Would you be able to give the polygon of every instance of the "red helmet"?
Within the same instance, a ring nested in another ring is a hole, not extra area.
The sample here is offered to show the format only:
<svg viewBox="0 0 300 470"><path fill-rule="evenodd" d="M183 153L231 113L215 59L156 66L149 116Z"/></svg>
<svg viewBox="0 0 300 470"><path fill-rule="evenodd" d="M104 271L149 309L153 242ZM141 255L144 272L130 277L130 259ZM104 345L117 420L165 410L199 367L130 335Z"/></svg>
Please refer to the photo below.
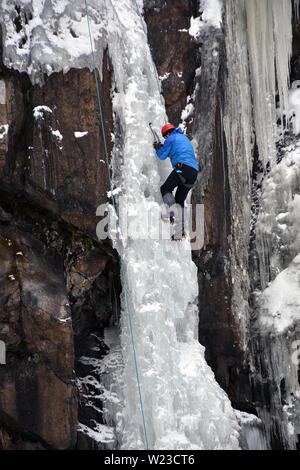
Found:
<svg viewBox="0 0 300 470"><path fill-rule="evenodd" d="M170 130L174 130L175 128L172 124L168 123L162 127L161 131L163 138L165 134Z"/></svg>

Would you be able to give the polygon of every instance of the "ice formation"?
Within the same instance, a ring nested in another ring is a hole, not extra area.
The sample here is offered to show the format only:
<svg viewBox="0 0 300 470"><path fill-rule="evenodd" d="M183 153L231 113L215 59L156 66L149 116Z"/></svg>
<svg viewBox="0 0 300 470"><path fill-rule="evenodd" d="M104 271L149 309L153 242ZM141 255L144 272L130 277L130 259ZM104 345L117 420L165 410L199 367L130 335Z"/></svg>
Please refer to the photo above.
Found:
<svg viewBox="0 0 300 470"><path fill-rule="evenodd" d="M292 42L292 4L290 0L245 0L250 63L251 69L251 78L254 108L255 129L260 158L264 166L269 162L274 163L276 154L275 144L277 135L276 94L278 90L280 108L279 113L283 125L283 117L289 110L288 100L289 70Z"/></svg>
<svg viewBox="0 0 300 470"><path fill-rule="evenodd" d="M222 23L222 5L223 1L221 0L201 0L200 3L201 21L202 21L207 25L213 26L215 28L220 28Z"/></svg>
<svg viewBox="0 0 300 470"><path fill-rule="evenodd" d="M116 128L113 160L115 186L121 187L123 199L119 197L119 211L127 209L129 216L128 238L123 241L126 276L141 386L149 449L238 449L239 426L227 396L217 383L204 358L204 349L197 340L197 270L192 261L189 240L175 246L170 240L148 239L145 230L145 214L152 212L160 218L160 185L171 169L166 162L159 163L154 154L148 123L153 122L159 129L166 120L145 33L136 6L142 9L143 1L87 0L97 67L101 75L103 50L107 45L113 68L114 84L113 107ZM33 83L43 84L43 76L59 71L67 72L71 67L91 67L91 52L83 0L62 1L24 0L21 10L18 3L2 0L0 11L3 19L4 57L5 65L28 73ZM90 435L97 441L104 441L111 447L114 438L110 424L115 424L119 446L124 449L141 449L146 447L133 360L125 300L122 313L121 344L124 366L119 360L119 366L123 370L122 387L115 385L120 379L113 373L103 386L106 392L104 403L107 426L95 426ZM203 19L220 27L221 4L219 0L206 3ZM105 368L96 364L103 376L112 369L109 355ZM36 108L34 112L37 119L42 119L47 108ZM109 390L112 386L119 393L118 399ZM81 432L89 433L84 425L80 425ZM109 406L113 402L119 406Z"/></svg>
<svg viewBox="0 0 300 470"><path fill-rule="evenodd" d="M292 123L292 126L294 134L297 135L300 133L300 80L295 80L291 85L291 87L289 91L289 109L288 116Z"/></svg>
<svg viewBox="0 0 300 470"><path fill-rule="evenodd" d="M259 320L262 325L262 328L271 327L280 334L293 326L293 323L300 323L300 275L300 253L293 260L288 267L279 273L278 275L263 292L261 296L261 312Z"/></svg>
<svg viewBox="0 0 300 470"><path fill-rule="evenodd" d="M244 2L233 0L227 0L226 5L225 23L227 66L228 73L225 85L225 104L223 117L223 126L225 135L222 158L224 177L224 206L232 219L231 230L230 267L227 274L231 275L233 294L233 312L239 322L242 335L243 346L246 351L248 324L249 320L247 291L249 283L248 274L248 261L247 257L249 238L251 210L250 198L251 188L253 132L252 127L252 107L250 83L250 74L248 62L248 53L247 30ZM226 146L227 163L231 197L230 207L226 207L225 166L224 146Z"/></svg>
<svg viewBox="0 0 300 470"><path fill-rule="evenodd" d="M90 44L87 30L84 0L51 0L22 0L22 7L19 1L7 0L2 0L0 4L0 14L2 21L4 44L4 64L8 67L27 72L33 83L44 84L43 74L49 75L54 72L62 71L66 72L72 67L80 68L87 66L91 68L90 55ZM103 20L102 11L97 0L89 0L91 24L96 52L96 61L100 74L102 73L102 65L103 47L105 43L104 33L101 26Z"/></svg>
<svg viewBox="0 0 300 470"><path fill-rule="evenodd" d="M269 282L274 280L277 275L287 267L300 251L300 239L299 230L300 218L299 189L300 167L300 143L298 142L282 150L284 156L278 165L271 170L264 182L260 211L256 226L256 242L260 263L260 278L262 290L266 288Z"/></svg>
<svg viewBox="0 0 300 470"><path fill-rule="evenodd" d="M247 413L236 410L235 411L238 421L241 426L240 440L243 450L267 450L267 443L265 437L263 424L261 420L257 416Z"/></svg>
<svg viewBox="0 0 300 470"><path fill-rule="evenodd" d="M142 394L149 448L156 449L238 449L238 431L239 427L227 396L216 383L213 373L204 360L204 350L197 340L197 278L196 267L192 262L188 241L175 246L168 240L145 239L145 215L153 211L159 213L160 196L159 189L162 180L171 168L161 168L152 150L152 137L147 128L150 121L160 126L167 120L160 101L145 36L135 9L130 1L124 1L118 11L111 7L107 12L109 25L108 42L118 92L113 97L114 109L123 132L123 139L119 142L122 152L116 144L115 160L122 154L122 173L116 183L121 186L126 199L126 208L132 216L133 236L124 241L124 255L137 359L140 373ZM121 341L124 360L124 409L121 421L121 447L126 449L145 448L145 444L125 301L123 307ZM116 1L111 1L110 5L114 6ZM203 422L209 423L204 429ZM120 55L126 60L120 61Z"/></svg>
<svg viewBox="0 0 300 470"><path fill-rule="evenodd" d="M299 424L300 402L299 367L299 353L300 309L299 294L300 290L299 273L300 239L299 235L300 217L300 202L299 189L300 167L300 143L296 141L282 150L282 159L278 165L273 168L263 182L260 212L256 224L256 244L259 260L261 290L257 290L255 294L255 312L257 320L254 326L259 329L257 343L254 347L255 352L260 351L261 358L254 374L263 385L267 367L268 381L273 390L268 402L260 411L260 416L264 421L269 442L274 431L274 422L277 423L277 432L283 445L290 449L295 449L300 431Z"/></svg>
<svg viewBox="0 0 300 470"><path fill-rule="evenodd" d="M296 140L288 147L281 147L279 155L275 145L282 134L282 127L291 120L294 134L299 134L299 97L298 82L293 83L289 92L289 63L291 51L292 2L275 1L252 2L246 0L252 90L254 105L254 118L259 157L265 167L271 168L261 183L260 207L255 227L255 243L257 252L259 273L254 294L254 303L251 342L253 365L253 375L259 395L258 413L265 426L268 444L273 440L286 448L295 449L298 441L300 402L298 346L299 330L299 254L300 250L299 227L299 165L300 147ZM299 2L293 2L296 15L299 11ZM276 113L275 102L278 93L279 106Z"/></svg>
<svg viewBox="0 0 300 470"><path fill-rule="evenodd" d="M197 339L197 271L192 261L188 239L175 247L170 241L147 238L154 226L145 231L145 214L152 212L160 217L160 185L170 170L168 164L156 161L147 124L152 121L159 128L166 121L145 36L135 2L128 0L88 0L89 12L97 68L101 76L103 51L106 46L112 62L114 78L113 108L115 119L115 129L113 162L115 186L120 187L119 211L129 211L129 238L123 241L125 267L149 447L155 449L237 449L241 416L237 420L226 394L218 385L211 370L204 361L204 350ZM255 131L260 157L265 167L275 161L277 131L276 120L294 112L293 123L295 134L300 130L298 89L293 89L288 96L289 61L291 50L291 1L284 0L227 0L226 5L227 54L229 65L225 113L223 121L227 146L230 154L240 159L236 176L233 170L236 161L229 162L229 176L233 188L240 181L233 198L233 207L244 187L249 188L253 139L251 131L252 118L249 79L252 85ZM261 272L264 291L260 300L265 309L259 321L278 335L274 345L267 351L267 360L282 379L283 371L275 368L276 360L286 365L290 352L280 336L296 321L297 299L289 290L291 285L297 286L299 242L299 199L295 187L300 167L296 147L270 174L265 184L260 215L257 225ZM18 1L2 0L0 10L3 19L4 65L29 74L33 83L43 84L43 76L60 71L66 72L72 67L92 67L90 45L84 4L83 0L23 0L21 9ZM121 448L140 449L146 446L136 381L125 298L123 298L121 345L114 347L103 363L94 363L104 381L98 388L103 393L106 427L97 425L93 431L81 425L80 430L110 448L118 443ZM223 1L217 0L202 0L202 18L192 20L189 32L196 38L202 33L207 40L201 52L202 74L207 77L211 87L206 99L211 101L217 94L212 84L218 72ZM285 399L286 433L294 436L299 431L295 422L297 399L296 395ZM209 117L203 113L203 125L196 136L209 155L212 137L207 130L214 116L214 107L207 106ZM249 212L235 213L234 234L239 243L246 243L240 236L249 219ZM257 423L254 418L249 424L248 445L257 445ZM234 286L237 305L242 312L246 304L239 287ZM51 110L44 107L34 109L36 119L40 119ZM295 371L286 387L295 391L297 375ZM0 103L5 102L5 84L0 80ZM236 273L236 278L242 282L247 261ZM209 164L205 161L204 180L204 189L209 175ZM0 128L0 139L6 136L8 128L7 123ZM265 257L271 253L271 278ZM76 138L82 138L86 131L80 130L74 134ZM299 0L294 0L294 10L299 13ZM275 98L278 90L279 108L276 112ZM241 207L250 207L246 197ZM142 11L143 0L136 2ZM284 252L287 245L292 249L288 253ZM250 59L250 73L247 58L248 52ZM236 244L236 254L242 245Z"/></svg>

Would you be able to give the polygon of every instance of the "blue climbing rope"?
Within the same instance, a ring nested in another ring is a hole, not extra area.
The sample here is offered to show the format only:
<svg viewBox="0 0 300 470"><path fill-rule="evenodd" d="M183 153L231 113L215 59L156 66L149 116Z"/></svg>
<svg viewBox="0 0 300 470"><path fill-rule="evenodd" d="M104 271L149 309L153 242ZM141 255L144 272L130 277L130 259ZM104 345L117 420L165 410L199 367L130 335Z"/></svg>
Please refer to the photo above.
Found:
<svg viewBox="0 0 300 470"><path fill-rule="evenodd" d="M120 255L121 269L121 277L122 277L129 323L130 331L133 353L136 376L141 410L143 425L145 440L145 446L148 451L148 439L147 435L144 411L141 390L138 368L135 347L132 323L131 312L129 302L128 293L124 263L121 244L117 214L114 195L113 194L113 187L110 172L107 145L105 133L105 129L102 110L99 87L96 69L95 60L92 37L88 12L87 0L85 0L85 6L88 26L91 49L93 68L95 78L99 111L100 120L104 144L105 153L110 189L115 216L116 229L118 245Z"/></svg>

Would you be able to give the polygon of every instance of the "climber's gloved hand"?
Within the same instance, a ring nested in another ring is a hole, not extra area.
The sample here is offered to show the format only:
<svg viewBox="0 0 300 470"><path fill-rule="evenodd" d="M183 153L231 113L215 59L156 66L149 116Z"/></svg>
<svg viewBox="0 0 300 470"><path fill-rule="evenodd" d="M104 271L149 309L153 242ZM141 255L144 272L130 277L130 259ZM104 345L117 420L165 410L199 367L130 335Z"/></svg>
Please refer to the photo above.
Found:
<svg viewBox="0 0 300 470"><path fill-rule="evenodd" d="M161 149L162 143L160 142L154 142L154 144L153 145L155 150L158 150L160 147Z"/></svg>

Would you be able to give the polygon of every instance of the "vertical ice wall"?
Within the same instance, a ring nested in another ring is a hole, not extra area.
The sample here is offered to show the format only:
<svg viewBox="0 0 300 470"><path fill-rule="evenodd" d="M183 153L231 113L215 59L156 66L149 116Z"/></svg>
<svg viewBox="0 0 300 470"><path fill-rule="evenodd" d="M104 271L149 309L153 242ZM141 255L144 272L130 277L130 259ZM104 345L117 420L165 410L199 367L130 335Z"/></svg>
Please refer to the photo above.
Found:
<svg viewBox="0 0 300 470"><path fill-rule="evenodd" d="M264 167L271 166L271 171L265 175L262 184L260 206L255 228L255 241L259 270L257 277L261 286L254 292L252 317L251 344L253 359L253 375L255 380L258 411L264 422L269 443L292 449L296 448L299 431L299 361L295 360L300 317L298 300L299 292L298 265L299 239L298 197L299 193L299 147L295 143L288 148L281 148L280 163L278 163L276 143L280 139L288 108L289 67L292 43L292 2L288 0L258 1L245 0L247 19L249 56L251 69L251 79L254 110L254 124L259 155ZM294 8L297 16L300 2L294 2Z"/></svg>
<svg viewBox="0 0 300 470"><path fill-rule="evenodd" d="M275 161L277 128L276 96L278 92L279 104L278 118L283 119L283 115L288 109L289 60L291 55L292 37L292 5L291 0L245 0L250 64L251 68L251 78L256 137L260 159L264 166Z"/></svg>
<svg viewBox="0 0 300 470"><path fill-rule="evenodd" d="M221 449L238 448L238 425L227 396L216 383L214 376L204 359L204 350L197 340L197 270L191 259L190 245L188 241L176 245L168 240L151 239L160 216L160 189L162 170L153 151L151 134L148 129L149 120L159 127L166 121L165 111L161 105L145 35L133 2L125 0L121 4L115 0L106 1L109 51L114 69L116 92L113 99L114 112L122 135L115 158L122 156L122 171L116 184L121 187L123 197L119 198L119 210L129 214L127 230L128 238L123 241L129 301L141 387L149 448L155 449ZM124 359L124 411L119 423L120 439L124 449L145 449L145 443L126 306L123 301L121 341ZM155 216L151 225L147 223L150 212ZM121 224L123 234L126 227Z"/></svg>
<svg viewBox="0 0 300 470"><path fill-rule="evenodd" d="M228 0L225 7L227 77L225 90L225 107L223 121L226 140L228 167L228 174L231 197L231 235L230 268L229 272L232 278L233 300L234 313L240 324L244 349L246 351L248 322L249 317L248 310L249 281L248 272L248 250L250 226L251 208L250 198L251 188L253 133L252 108L248 54L247 30L244 1Z"/></svg>
<svg viewBox="0 0 300 470"><path fill-rule="evenodd" d="M250 200L252 172L252 158L255 136L259 155L264 168L271 166L272 170L263 181L261 205L255 229L256 247L258 255L262 292L256 292L256 308L251 313L254 320L251 324L251 347L253 355L253 370L257 388L257 401L261 403L259 413L265 424L269 446L275 432L285 447L296 448L299 414L299 385L297 379L297 364L292 362L299 326L299 303L292 292L300 290L296 272L296 256L299 252L299 226L298 207L299 179L298 148L281 149L282 160L278 166L276 144L280 136L288 106L289 66L292 42L292 2L288 0L244 0L228 0L226 4L226 48L228 71L225 112L223 120L228 154L228 169L232 206L232 229L231 270L234 281L234 300L241 323L247 328L248 316L247 296L250 292L247 264L250 222ZM294 12L298 12L300 2L294 2ZM267 289L270 280L274 281Z"/></svg>
<svg viewBox="0 0 300 470"><path fill-rule="evenodd" d="M277 434L282 446L295 450L300 432L299 422L300 410L299 356L300 334L300 302L299 263L300 241L299 233L300 221L300 143L296 142L281 151L283 159L275 166L264 180L260 211L256 224L257 248L260 252L260 274L261 290L255 291L255 312L257 333L253 345L254 356L260 355L260 361L255 360L255 376L260 390L272 390L268 397L261 391L261 405L260 414L266 425L269 441Z"/></svg>

